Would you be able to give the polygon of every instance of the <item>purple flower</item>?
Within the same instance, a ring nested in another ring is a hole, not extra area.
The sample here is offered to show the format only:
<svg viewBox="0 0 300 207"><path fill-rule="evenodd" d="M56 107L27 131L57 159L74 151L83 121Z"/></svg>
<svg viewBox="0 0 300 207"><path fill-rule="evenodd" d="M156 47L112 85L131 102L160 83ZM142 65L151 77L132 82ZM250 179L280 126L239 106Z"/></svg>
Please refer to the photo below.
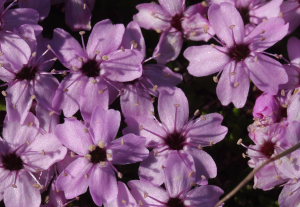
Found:
<svg viewBox="0 0 300 207"><path fill-rule="evenodd" d="M35 1L37 0L18 0L18 3L19 7L24 8L31 8L37 10L39 12L39 16L41 20L45 19L48 15L50 11L51 5L51 0Z"/></svg>
<svg viewBox="0 0 300 207"><path fill-rule="evenodd" d="M110 20L103 20L95 25L90 35L86 48L81 46L72 36L62 29L55 29L53 41L51 45L57 57L65 67L69 69L70 74L62 81L54 98L53 103L55 107L63 110L65 116L69 117L76 113L79 108L83 116L89 116L96 105L100 104L103 108L107 108L109 100L108 91L112 84L110 84L111 81L122 82L131 81L141 76L142 72L142 64L143 56L138 50L121 48L121 44L125 29L122 24L113 25Z"/></svg>
<svg viewBox="0 0 300 207"><path fill-rule="evenodd" d="M138 205L136 201L125 184L124 183L119 181L118 184L118 194L117 199L116 199L109 203L105 204L104 203L104 207L124 207L122 206L131 207L138 207Z"/></svg>
<svg viewBox="0 0 300 207"><path fill-rule="evenodd" d="M173 72L173 71L164 65L160 64L147 64L145 60L143 67L142 76L138 78L133 81L125 82L122 86L120 94L120 101L123 114L125 117L134 116L139 116L148 114L150 115L154 111L152 101L153 101L151 96L158 96L158 91L162 88L172 88L176 85L181 82L182 76ZM145 54L146 47L145 46L145 42L141 32L140 28L136 22L130 22L125 31L124 37L121 45L126 49L135 48L141 51L141 53Z"/></svg>
<svg viewBox="0 0 300 207"><path fill-rule="evenodd" d="M146 3L137 5L139 13L134 16L134 20L139 23L140 26L146 29L153 29L160 33L162 32L159 42L155 50L154 55L157 61L163 63L176 59L181 50L184 38L197 41L202 40L206 41L210 39L212 34L214 34L210 27L207 19L203 17L206 13L206 9L201 3L185 8L185 0L159 0L159 4L153 3Z"/></svg>
<svg viewBox="0 0 300 207"><path fill-rule="evenodd" d="M216 204L223 192L221 189L216 186L209 185L197 187L191 190L194 180L193 176L184 163L178 161L181 157L175 152L169 154L169 160L166 162L164 167L165 183L166 190L148 181L134 180L129 182L129 186L133 195L136 199L140 205L147 206L170 207L178 207L199 206L212 207Z"/></svg>
<svg viewBox="0 0 300 207"><path fill-rule="evenodd" d="M4 192L4 202L7 207L15 207L26 206L39 207L41 203L40 189L44 187L40 183L35 175L37 173L48 169L54 163L63 159L67 151L65 147L63 147L55 136L49 133L45 134L42 134L40 129L32 126L22 125L16 122L7 122L3 130L3 139L0 140L0 146L1 150L0 155L0 177L1 183L0 188L0 192Z"/></svg>
<svg viewBox="0 0 300 207"><path fill-rule="evenodd" d="M22 25L19 29L20 34L27 39L27 43L17 35L12 33L7 33L7 35L0 40L3 54L0 58L1 66L0 79L6 82L8 87L5 93L7 105L8 116L8 120L13 121L19 121L23 123L32 107L36 105L34 110L41 122L42 128L52 128L56 118L49 115L53 110L52 105L52 100L58 85L57 79L47 72L50 68L56 59L50 54L46 48L45 41L39 34L41 32L41 28L33 27L30 25Z"/></svg>
<svg viewBox="0 0 300 207"><path fill-rule="evenodd" d="M222 74L217 86L217 96L223 105L227 105L232 102L235 106L239 108L244 106L247 99L251 79L256 86L261 90L274 95L277 94L279 85L287 82L288 78L284 69L279 62L267 56L265 50L273 45L281 39L287 34L288 26L281 18L271 18L263 22L253 29L250 34L245 35L243 21L239 13L231 3L211 4L208 13L208 18L217 35L221 41L222 47L214 45L194 46L189 48L184 52L184 56L190 61L188 68L189 73L196 77L206 76L218 72L216 79Z"/></svg>
<svg viewBox="0 0 300 207"><path fill-rule="evenodd" d="M177 88L174 92L170 94L169 91L161 91L158 100L158 111L161 123L152 115L152 117L143 116L127 118L128 131L133 131L147 138L147 143L153 150L149 157L140 164L139 174L141 178L149 180L154 183L159 185L162 184L163 178L163 172L161 166L164 166L164 163L168 161L168 155L172 152L177 152L180 156L177 162L184 162L191 171L196 171L196 177L198 182L202 181L206 182L206 178L212 178L216 176L217 172L215 163L209 154L202 150L203 147L210 146L222 140L225 136L227 132L227 128L221 125L223 117L220 114L214 113L203 115L196 119L188 120L189 114L188 102L186 97L182 91Z"/></svg>
<svg viewBox="0 0 300 207"><path fill-rule="evenodd" d="M280 109L281 109L279 101L276 98L276 96L264 93L264 94L261 95L256 99L255 104L253 110L253 115L254 119L258 120L261 124L271 124L279 121L281 117L280 116Z"/></svg>
<svg viewBox="0 0 300 207"><path fill-rule="evenodd" d="M95 203L100 206L104 203L108 203L117 198L118 191L115 173L116 171L120 177L121 175L114 166L114 164L127 164L141 161L148 156L148 151L145 146L145 140L141 137L132 134L128 134L118 139L114 140L118 131L121 117L119 111L103 109L98 106L93 112L88 127L81 122L73 118L65 119L65 123L58 125L55 132L63 144L72 151L78 155L77 159L70 163L57 179L57 185L60 190L63 190L67 199L73 198L86 192L89 186L90 192Z"/></svg>
<svg viewBox="0 0 300 207"><path fill-rule="evenodd" d="M218 3L227 2L233 4L239 12L242 18L245 25L245 29L247 34L248 33L257 25L267 19L280 16L280 7L283 1L284 0L274 0L270 1L260 0L211 0L211 3Z"/></svg>
<svg viewBox="0 0 300 207"><path fill-rule="evenodd" d="M300 4L299 0L288 0L283 2L281 6L281 12L283 17L285 21L289 23L289 33L293 32L300 24Z"/></svg>
<svg viewBox="0 0 300 207"><path fill-rule="evenodd" d="M250 158L248 163L250 167L254 168L260 166L263 162L282 151L282 149L288 149L288 136L286 136L288 126L288 122L282 122L260 128L259 127L251 128L250 126L251 131L249 133L250 138L254 141L255 145L251 145L247 147L247 154ZM254 186L261 189L266 190L272 189L275 186L283 183L287 181L287 177L280 171L278 165L274 162L269 164L262 169L256 173L254 181Z"/></svg>

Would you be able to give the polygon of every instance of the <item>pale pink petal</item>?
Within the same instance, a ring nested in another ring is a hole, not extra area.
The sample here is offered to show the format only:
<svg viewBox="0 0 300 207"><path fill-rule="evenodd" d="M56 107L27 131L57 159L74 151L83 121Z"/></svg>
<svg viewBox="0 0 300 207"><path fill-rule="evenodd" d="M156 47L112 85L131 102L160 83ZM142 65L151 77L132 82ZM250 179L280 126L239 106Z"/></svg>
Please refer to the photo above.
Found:
<svg viewBox="0 0 300 207"><path fill-rule="evenodd" d="M62 145L58 139L54 134L46 133L48 134L37 136L33 142L27 147L25 152L22 156L22 160L27 163L29 163L37 168L41 169L46 170L53 164L63 159L67 153L67 149L64 147ZM27 152L37 152L35 153L25 153Z"/></svg>
<svg viewBox="0 0 300 207"><path fill-rule="evenodd" d="M105 143L107 144L114 140L117 134L120 125L121 117L120 112L112 109L108 110L109 109L104 109L100 107L96 107L92 114L90 125L94 136L93 137L93 143L97 145L100 141Z"/></svg>
<svg viewBox="0 0 300 207"><path fill-rule="evenodd" d="M58 80L54 77L49 75L45 76L40 75L38 79L35 80L35 95L37 99L38 103L44 107L49 107L49 109L52 105L52 101L54 97L57 87L58 89L59 84Z"/></svg>
<svg viewBox="0 0 300 207"><path fill-rule="evenodd" d="M190 202L192 206L197 206L214 207L215 205L219 200L220 196L224 193L223 190L216 186L211 185L207 185L205 186L201 186L194 189L187 194L187 198L186 200Z"/></svg>
<svg viewBox="0 0 300 207"><path fill-rule="evenodd" d="M73 198L82 194L86 192L89 184L88 176L92 176L91 175L90 173L93 165L86 158L82 157L77 159L68 165L68 166L58 177L56 181L56 183L58 190L63 190L66 198L69 199Z"/></svg>
<svg viewBox="0 0 300 207"><path fill-rule="evenodd" d="M141 180L147 180L152 183L157 185L161 185L164 181L164 174L162 168L163 164L164 165L166 158L164 155L159 155L155 156L153 152L151 153L150 153L149 157L140 164L139 171L139 176Z"/></svg>
<svg viewBox="0 0 300 207"><path fill-rule="evenodd" d="M170 61L175 60L178 56L181 50L183 42L183 35L181 32L177 31L167 31L161 34L159 42L154 51L154 52L153 56L157 58L154 58L160 63L166 63Z"/></svg>
<svg viewBox="0 0 300 207"><path fill-rule="evenodd" d="M200 181L205 175L205 178L215 178L217 175L217 167L215 162L211 156L207 153L205 151L194 148L189 148L188 152L193 158L195 164L196 172L196 177L197 181Z"/></svg>
<svg viewBox="0 0 300 207"><path fill-rule="evenodd" d="M57 126L55 130L55 135L58 137L62 144L74 152L80 155L84 155L88 153L89 151L89 147L94 144L93 143L89 133L88 132L87 127L83 125L83 123L79 121L74 118L66 118L64 123L62 124L57 125Z"/></svg>
<svg viewBox="0 0 300 207"><path fill-rule="evenodd" d="M106 19L108 20L103 20L99 22L94 26L89 38L87 45L87 53L89 57L89 58L93 58L97 55L97 59L101 60L101 57L110 53L116 50L120 47L125 30L124 25L120 24L112 24L111 20Z"/></svg>
<svg viewBox="0 0 300 207"><path fill-rule="evenodd" d="M84 88L88 81L88 77L83 76L80 74L74 74L64 78L64 79L60 84L53 99L52 103L54 108L57 109L62 109L66 117L70 117L74 115L79 109L79 101L82 93L82 89Z"/></svg>
<svg viewBox="0 0 300 207"><path fill-rule="evenodd" d="M251 15L264 19L266 18L279 17L280 15L280 5L282 4L283 0L273 0L268 2L264 4L262 5L264 6L260 6L257 8L255 8L251 10Z"/></svg>
<svg viewBox="0 0 300 207"><path fill-rule="evenodd" d="M151 183L147 181L133 180L128 182L128 184L131 189L132 194L135 198L135 199L139 201L140 200L145 204L151 206L161 206L161 203L159 202L167 202L169 198L169 196L165 190L157 185ZM157 199L158 201L155 200L149 197L150 196Z"/></svg>
<svg viewBox="0 0 300 207"><path fill-rule="evenodd" d="M185 9L185 0L159 0L159 2L163 9L165 9L171 16L175 16L177 14L182 14Z"/></svg>
<svg viewBox="0 0 300 207"><path fill-rule="evenodd" d="M114 52L107 55L108 60L104 60L100 65L101 69L101 73L108 79L112 81L123 82L131 81L138 78L142 75L142 68L143 54L137 50L123 49L125 50L119 50Z"/></svg>
<svg viewBox="0 0 300 207"><path fill-rule="evenodd" d="M259 89L263 91L274 95L278 92L278 88L280 84L284 84L288 81L288 77L286 72L282 65L276 60L265 55L257 55L255 58L247 59L246 63L249 70L250 78L253 82Z"/></svg>
<svg viewBox="0 0 300 207"><path fill-rule="evenodd" d="M217 113L212 113L204 115L201 116L197 119L191 122L189 126L186 130L188 131L187 135L191 140L192 143L202 146L210 146L213 144L217 143L222 140L223 140L228 131L227 127L221 125L222 119L223 121L223 116Z"/></svg>
<svg viewBox="0 0 300 207"><path fill-rule="evenodd" d="M107 203L112 201L117 198L118 193L117 180L111 167L104 167L96 166L98 167L94 167L89 179L89 184L90 192L92 196L93 199L98 206L102 206L103 202ZM99 190L102 188L104 190Z"/></svg>
<svg viewBox="0 0 300 207"><path fill-rule="evenodd" d="M62 64L66 67L70 69L77 69L81 68L82 64L82 58L87 58L87 55L80 44L79 44L77 40L64 30L59 28L56 28L53 34L53 38L50 44L52 48L55 52L55 54Z"/></svg>
<svg viewBox="0 0 300 207"><path fill-rule="evenodd" d="M133 17L134 21L135 21L143 28L147 29L151 29L163 31L167 30L171 26L169 22L171 20L171 16L159 5L155 3L142 3L144 4L140 4L136 7L139 12Z"/></svg>
<svg viewBox="0 0 300 207"><path fill-rule="evenodd" d="M125 207L123 206L130 207L137 207L138 205L135 199L134 199L126 185L122 182L118 182L118 198L113 201L109 203L105 204L104 203L104 207Z"/></svg>
<svg viewBox="0 0 300 207"><path fill-rule="evenodd" d="M230 3L222 3L220 4L215 4L211 5L208 11L208 19L216 34L221 40L221 41L225 43L227 47L232 47L235 43L239 43L243 42L244 34L244 24L242 18L240 14L234 6Z"/></svg>
<svg viewBox="0 0 300 207"><path fill-rule="evenodd" d="M235 107L240 108L244 106L246 102L249 90L250 83L249 78L248 71L243 67L241 63L237 63L231 62L226 65L224 70L223 71L220 79L217 86L217 95L222 104L223 105L227 105L232 102L235 106Z"/></svg>
<svg viewBox="0 0 300 207"><path fill-rule="evenodd" d="M138 24L138 23L133 21L129 23L126 28L125 31L121 45L123 47L127 49L129 49L133 48L139 50L145 57L146 53L146 47L145 42L141 29Z"/></svg>
<svg viewBox="0 0 300 207"><path fill-rule="evenodd" d="M300 199L299 201L300 193L300 183L298 182L294 183L296 184L286 184L283 189L279 196L279 203L281 207L290 207L295 206L295 207L300 205Z"/></svg>
<svg viewBox="0 0 300 207"><path fill-rule="evenodd" d="M29 142L33 141L38 134L39 130L35 127L26 125L22 125L17 122L11 122L9 121L5 123L3 130L3 138L9 143L14 146L19 146L25 143L25 142Z"/></svg>
<svg viewBox="0 0 300 207"><path fill-rule="evenodd" d="M26 173L21 174L16 181L16 188L12 187L7 188L4 192L4 200L5 206L10 207L17 207L26 206L35 207L39 207L41 203L41 199L40 190L32 186L36 183L35 182L32 177L31 177Z"/></svg>
<svg viewBox="0 0 300 207"><path fill-rule="evenodd" d="M188 191L192 186L195 181L195 177L193 175L193 171L190 170L182 160L181 156L180 156L178 151L174 151L170 153L169 152L168 158L164 166L165 182L166 188L170 197L176 197L181 194L180 193Z"/></svg>
<svg viewBox="0 0 300 207"><path fill-rule="evenodd" d="M263 51L272 46L284 37L288 32L288 24L285 24L284 20L281 18L271 18L265 21L264 21L254 28L252 32L248 35L245 38L245 43L250 43L249 48L250 46L251 50L260 52Z"/></svg>
<svg viewBox="0 0 300 207"><path fill-rule="evenodd" d="M177 88L176 87L173 94L170 94L170 93L166 91L162 91L159 96L158 103L158 111L160 119L164 125L168 128L169 132L173 132L174 131L179 130L187 123L189 115L189 108L188 101L184 93L181 89Z"/></svg>
<svg viewBox="0 0 300 207"><path fill-rule="evenodd" d="M112 157L113 161L111 161L115 164L119 164L123 165L142 161L148 157L149 152L146 147L145 145L145 141L146 141L144 137L133 135L135 134L127 134L113 141L109 147L112 151Z"/></svg>
<svg viewBox="0 0 300 207"><path fill-rule="evenodd" d="M184 51L184 55L186 59L188 59L190 63L187 69L190 74L197 77L205 76L213 74L220 71L224 69L226 64L230 61L230 57L226 54L226 49L221 47L209 45L204 45L206 46L193 46L188 48Z"/></svg>
<svg viewBox="0 0 300 207"><path fill-rule="evenodd" d="M90 120L93 111L95 107L99 106L105 109L107 109L108 108L109 96L107 88L105 82L100 79L100 81L95 83L95 79L93 78L89 78L89 80L85 86L85 87L80 89L80 94L81 92L79 104L80 104L80 111L85 120Z"/></svg>

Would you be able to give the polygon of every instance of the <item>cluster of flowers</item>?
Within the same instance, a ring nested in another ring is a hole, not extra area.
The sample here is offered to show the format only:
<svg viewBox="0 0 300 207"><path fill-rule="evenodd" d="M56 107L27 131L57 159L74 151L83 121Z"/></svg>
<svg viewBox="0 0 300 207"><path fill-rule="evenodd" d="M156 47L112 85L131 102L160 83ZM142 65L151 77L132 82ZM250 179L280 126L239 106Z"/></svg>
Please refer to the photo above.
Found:
<svg viewBox="0 0 300 207"><path fill-rule="evenodd" d="M51 40L42 37L43 28L37 22L46 17L51 5L51 1L22 0L10 2L0 0L1 14L0 51L0 79L4 82L1 87L8 87L1 92L5 97L7 114L0 143L0 197L7 207L39 206L52 207L64 207L89 189L93 201L99 206L113 207L140 206L184 207L195 206L214 207L223 193L219 187L207 184L209 179L217 176L216 162L202 149L223 140L228 129L221 125L223 117L217 113L201 115L196 111L190 120L188 101L183 91L176 87L182 80L182 76L164 65L177 58L181 51L184 39L196 41L214 41L221 45L210 44L189 47L183 53L189 64L187 70L191 75L199 77L219 73L213 78L217 83L217 96L223 105L233 104L239 108L245 106L251 81L264 93L258 100L254 109L255 123L249 127L251 137L256 145L247 147L250 167L254 167L274 155L298 143L299 100L297 91L300 61L299 40L292 37L289 47L291 62L284 66L277 60L283 58L279 55L273 55L264 51L279 41L300 24L299 11L300 5L298 1L211 0L209 4L199 3L186 8L184 0L161 0L157 3L146 3L137 5L138 12L127 26L113 23L109 20L103 20L94 25L86 45L83 30L91 30L90 19L95 0L65 0L66 23L71 29L80 31L81 44L65 30L59 28L55 29ZM300 189L299 150L269 165L256 175L255 186L267 190L279 184L286 183L279 200L282 206L292 207L299 204ZM157 30L162 35L152 57L147 59L145 42L140 28ZM121 182L122 174L116 166L139 162L139 180L132 180L127 183ZM53 70L53 65L57 58L67 70ZM121 137L116 138L122 118L126 124ZM119 101L122 113L109 107L115 101ZM48 195L46 201L41 202L41 195L45 191ZM282 115L283 106L287 107L288 114L287 118ZM148 60L155 60L157 64L150 64ZM66 118L60 123L61 113Z"/></svg>

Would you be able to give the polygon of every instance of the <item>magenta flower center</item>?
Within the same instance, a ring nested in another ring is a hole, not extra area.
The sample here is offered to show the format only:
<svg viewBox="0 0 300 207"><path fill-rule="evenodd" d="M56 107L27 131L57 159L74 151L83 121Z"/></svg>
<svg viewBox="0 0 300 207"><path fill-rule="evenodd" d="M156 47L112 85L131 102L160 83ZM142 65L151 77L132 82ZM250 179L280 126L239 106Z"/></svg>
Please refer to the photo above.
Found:
<svg viewBox="0 0 300 207"><path fill-rule="evenodd" d="M249 8L247 7L240 7L242 8L238 8L238 10L240 13L243 20L244 24L248 24L250 23L250 19Z"/></svg>
<svg viewBox="0 0 300 207"><path fill-rule="evenodd" d="M181 133L175 131L175 132L168 134L166 138L165 139L165 143L170 149L175 150L182 150L185 144L186 139L185 135L184 137Z"/></svg>
<svg viewBox="0 0 300 207"><path fill-rule="evenodd" d="M166 206L169 207L185 207L185 206L183 202L180 198L174 197L176 198L170 198L168 201Z"/></svg>
<svg viewBox="0 0 300 207"><path fill-rule="evenodd" d="M171 26L176 29L176 30L181 31L183 30L182 26L181 22L182 24L182 19L183 15L181 14L177 14L174 16L173 17L171 21Z"/></svg>
<svg viewBox="0 0 300 207"><path fill-rule="evenodd" d="M2 160L3 166L4 168L10 171L16 171L20 170L24 168L24 164L20 156L19 156L15 153L9 153L11 154L4 155L2 156Z"/></svg>
<svg viewBox="0 0 300 207"><path fill-rule="evenodd" d="M90 59L88 60L84 63L83 64L80 70L81 70L82 73L88 77L95 77L99 76L100 70L100 64L94 59Z"/></svg>
<svg viewBox="0 0 300 207"><path fill-rule="evenodd" d="M26 80L30 81L35 79L37 71L38 71L38 68L37 67L27 66L29 65L24 65L24 67L16 74L15 79L22 81L22 80Z"/></svg>
<svg viewBox="0 0 300 207"><path fill-rule="evenodd" d="M261 146L260 151L261 153L267 157L271 157L273 155L275 148L275 143L274 143L271 141L267 141Z"/></svg>
<svg viewBox="0 0 300 207"><path fill-rule="evenodd" d="M249 56L250 54L250 50L248 46L249 45L243 44L237 44L235 45L229 49L229 54L230 58L236 61L237 62L239 62L243 60Z"/></svg>
<svg viewBox="0 0 300 207"><path fill-rule="evenodd" d="M90 152L91 158L91 160L90 161L94 164L98 164L96 163L107 161L106 149L105 148L101 148L97 146L94 150Z"/></svg>

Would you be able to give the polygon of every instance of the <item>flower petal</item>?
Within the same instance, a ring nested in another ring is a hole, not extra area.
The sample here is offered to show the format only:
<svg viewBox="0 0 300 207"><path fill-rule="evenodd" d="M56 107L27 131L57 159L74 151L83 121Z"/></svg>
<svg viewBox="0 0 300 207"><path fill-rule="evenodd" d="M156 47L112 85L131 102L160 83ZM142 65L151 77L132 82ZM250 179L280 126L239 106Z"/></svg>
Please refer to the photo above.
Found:
<svg viewBox="0 0 300 207"><path fill-rule="evenodd" d="M183 41L183 35L181 32L177 31L176 32L172 31L172 32L168 30L168 31L162 33L160 37L159 42L154 51L154 53L153 55L158 62L159 63L166 63L168 62L176 59L180 53L182 47Z"/></svg>
<svg viewBox="0 0 300 207"><path fill-rule="evenodd" d="M171 20L171 16L168 14L166 12L161 6L155 3L142 3L144 4L140 4L136 7L139 12L133 17L133 20L137 22L141 27L147 29L151 29L163 31L169 28L171 23L167 22Z"/></svg>
<svg viewBox="0 0 300 207"><path fill-rule="evenodd" d="M222 104L226 106L227 105L231 102L233 103L235 107L240 108L244 106L246 102L248 94L250 84L248 72L240 63L235 64L234 62L229 62L225 67L223 71L220 79L217 86L217 95Z"/></svg>
<svg viewBox="0 0 300 207"><path fill-rule="evenodd" d="M102 167L96 166L98 167L94 167L90 177L89 180L90 193L91 193L93 199L98 206L101 206L103 202L107 203L112 201L117 198L118 190L116 177L115 177L113 169L110 167ZM99 187L101 187L105 189L106 190L99 190Z"/></svg>
<svg viewBox="0 0 300 207"><path fill-rule="evenodd" d="M221 40L221 41L225 43L227 47L232 47L235 43L239 43L243 42L244 34L244 24L241 15L233 5L229 3L222 3L220 4L213 4L209 7L208 12L208 19L216 34Z"/></svg>
<svg viewBox="0 0 300 207"><path fill-rule="evenodd" d="M220 196L224 193L223 190L216 186L210 185L205 185L207 186L203 186L197 187L191 191L187 194L187 198L186 200L190 202L192 206L197 206L214 207L215 205L219 200Z"/></svg>
<svg viewBox="0 0 300 207"><path fill-rule="evenodd" d="M249 59L246 62L247 67L248 65L249 70L250 78L257 87L261 90L265 92L269 93L273 95L277 94L279 85L282 84L286 83L288 81L288 77L286 72L282 65L276 60L269 57L265 55L257 55L257 57Z"/></svg>
<svg viewBox="0 0 300 207"><path fill-rule="evenodd" d="M229 56L226 53L226 49L221 47L209 45L204 45L206 46L194 46L187 48L184 52L184 54L185 58L189 60L188 72L192 75L198 77L210 75L220 71L225 68L225 66L230 60Z"/></svg>
<svg viewBox="0 0 300 207"><path fill-rule="evenodd" d="M181 156L178 154L181 152L175 151L171 151L173 152L169 153L168 157L164 166L165 178L165 182L166 188L171 198L172 197L176 197L180 195L180 193L184 192L190 189L195 181L195 177L191 176L193 175L193 171L190 170L182 160Z"/></svg>
<svg viewBox="0 0 300 207"><path fill-rule="evenodd" d="M300 41L299 39L295 37L292 37L288 40L288 44L287 45L289 57L292 63L298 65L296 66L300 67L300 49L299 44L300 46Z"/></svg>
<svg viewBox="0 0 300 207"><path fill-rule="evenodd" d="M56 129L55 130L55 134L59 139L62 143L65 146L74 152L80 155L84 155L88 153L89 151L89 147L94 144L93 143L91 138L87 130L87 127L82 124L83 123L79 121L74 118L66 118L64 123L62 124L57 125Z"/></svg>
<svg viewBox="0 0 300 207"><path fill-rule="evenodd" d="M222 119L223 121L223 116L217 113L212 113L210 114L202 115L197 119L192 122L186 130L188 131L187 135L191 140L191 142L197 145L204 146L210 146L220 141L224 138L228 131L227 127L221 125Z"/></svg>
<svg viewBox="0 0 300 207"><path fill-rule="evenodd" d="M117 50L120 46L125 30L124 25L120 24L115 24L114 26L110 20L106 19L99 22L94 26L89 38L86 49L88 54L89 58L93 58L97 55L97 59L101 59L101 57Z"/></svg>
<svg viewBox="0 0 300 207"><path fill-rule="evenodd" d="M105 60L101 63L100 68L101 66L103 76L112 81L123 82L131 81L138 78L142 75L142 62L144 57L143 57L142 53L137 50L125 49L123 50L119 50L114 52L107 55L108 60Z"/></svg>
<svg viewBox="0 0 300 207"><path fill-rule="evenodd" d="M178 130L180 131L185 124L187 123L189 115L189 108L188 101L184 93L181 89L177 88L176 87L173 94L171 94L166 91L162 91L159 96L158 103L158 111L160 119L164 125L168 128L169 132L172 132Z"/></svg>
<svg viewBox="0 0 300 207"><path fill-rule="evenodd" d="M91 128L94 136L93 135L93 140L94 144L98 144L100 141L106 143L104 144L108 144L115 139L116 136L120 125L121 117L120 112L112 109L108 110L109 109L104 109L100 107L96 107L92 114L90 125Z"/></svg>
<svg viewBox="0 0 300 207"><path fill-rule="evenodd" d="M67 166L67 167L58 177L56 181L57 186L59 190L63 190L67 199L70 199L80 195L86 192L88 187L89 183L87 176L91 176L90 172L93 166L86 158L82 157L75 160Z"/></svg>
<svg viewBox="0 0 300 207"><path fill-rule="evenodd" d="M24 206L39 207L41 203L41 199L40 190L32 186L36 183L35 182L27 173L24 173L17 178L16 183L16 188L12 187L8 187L4 192L4 200L5 206L10 207L19 207Z"/></svg>
<svg viewBox="0 0 300 207"><path fill-rule="evenodd" d="M180 14L184 12L185 8L185 0L159 0L159 2L163 9L164 8L171 16L175 16L176 14Z"/></svg>
<svg viewBox="0 0 300 207"><path fill-rule="evenodd" d="M142 161L148 157L149 153L145 145L145 141L146 141L144 137L133 135L135 134L127 134L115 140L111 143L112 145L108 148L112 150L112 155L113 161L111 161L115 164L123 164L121 165L127 164L134 163Z"/></svg>

